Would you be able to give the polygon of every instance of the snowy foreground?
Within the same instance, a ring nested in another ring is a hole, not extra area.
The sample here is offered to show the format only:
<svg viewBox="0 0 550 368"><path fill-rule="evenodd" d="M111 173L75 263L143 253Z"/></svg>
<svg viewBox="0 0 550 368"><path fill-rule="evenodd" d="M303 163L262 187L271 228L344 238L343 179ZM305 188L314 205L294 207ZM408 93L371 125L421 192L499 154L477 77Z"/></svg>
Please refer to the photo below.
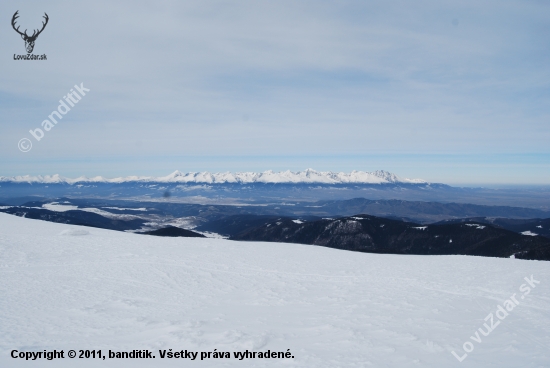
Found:
<svg viewBox="0 0 550 368"><path fill-rule="evenodd" d="M268 243L243 243L217 239L162 238L44 222L0 214L0 367L206 367L550 367L550 262L458 256L413 256L362 254L307 245ZM148 349L156 359L71 359L66 356L70 349L115 352ZM12 350L24 353L49 351L64 350L65 359L28 361L10 358ZM289 349L294 358L234 358L233 352L285 352ZM197 360L160 358L160 350L198 352ZM231 358L200 358L201 353L214 352L231 352ZM484 324L490 325L490 314L496 327L486 336L478 331L488 332ZM452 352L464 360L459 362Z"/></svg>

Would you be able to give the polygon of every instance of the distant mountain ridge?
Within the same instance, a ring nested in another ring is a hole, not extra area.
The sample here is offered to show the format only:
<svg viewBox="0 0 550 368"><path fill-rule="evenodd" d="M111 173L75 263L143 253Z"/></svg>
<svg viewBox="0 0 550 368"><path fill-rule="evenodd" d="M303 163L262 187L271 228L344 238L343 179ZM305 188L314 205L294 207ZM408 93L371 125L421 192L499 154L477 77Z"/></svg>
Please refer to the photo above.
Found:
<svg viewBox="0 0 550 368"><path fill-rule="evenodd" d="M276 172L270 170L259 173L254 172L224 173L196 172L183 173L179 171L175 171L166 177L132 176L109 179L99 176L90 178L82 176L74 179L63 177L59 175L31 176L27 175L23 176L8 177L0 176L0 182L21 183L58 184L99 183L116 183L137 182L172 183L223 184L250 184L254 183L277 184L353 184L429 184L425 180L402 178L392 173L382 170L372 172L354 171L350 173L326 171L322 172L311 169L297 172L290 171Z"/></svg>
<svg viewBox="0 0 550 368"><path fill-rule="evenodd" d="M428 224L392 217L381 217L364 214L349 216L322 217L322 213L297 214L310 207L306 206L299 210L281 209L273 206L224 206L168 203L78 199L60 198L58 202L40 201L27 202L22 206L0 206L0 211L17 216L54 222L163 236L197 236L201 233L228 237L233 240L242 240L287 242L318 245L341 249L365 252L408 254L456 254L550 260L550 219L519 219L483 217L454 219ZM429 206L422 211L445 210L445 206ZM346 208L328 206L323 213L330 214L335 209ZM453 203L450 209L467 211L472 208L455 207ZM314 206L315 211L326 206Z"/></svg>

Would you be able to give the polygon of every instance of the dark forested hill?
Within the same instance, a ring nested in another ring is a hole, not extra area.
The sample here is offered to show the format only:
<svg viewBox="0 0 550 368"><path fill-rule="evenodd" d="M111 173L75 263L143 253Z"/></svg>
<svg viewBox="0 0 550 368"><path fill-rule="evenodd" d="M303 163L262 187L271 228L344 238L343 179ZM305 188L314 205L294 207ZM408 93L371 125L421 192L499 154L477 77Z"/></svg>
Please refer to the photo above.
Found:
<svg viewBox="0 0 550 368"><path fill-rule="evenodd" d="M365 252L405 254L436 255L456 254L501 257L509 257L550 260L550 239L539 236L528 236L487 224L471 222L431 225L423 225L367 215L358 215L337 219L325 219L308 222L286 218L279 218L252 229L242 232L230 238L236 240L245 240L300 243L317 245L340 249Z"/></svg>

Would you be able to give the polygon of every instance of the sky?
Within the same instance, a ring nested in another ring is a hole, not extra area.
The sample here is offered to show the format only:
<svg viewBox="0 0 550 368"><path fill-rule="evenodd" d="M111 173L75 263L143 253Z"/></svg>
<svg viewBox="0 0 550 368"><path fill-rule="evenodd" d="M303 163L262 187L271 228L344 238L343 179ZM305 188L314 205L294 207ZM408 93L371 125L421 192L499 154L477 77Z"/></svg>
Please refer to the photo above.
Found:
<svg viewBox="0 0 550 368"><path fill-rule="evenodd" d="M386 170L401 176L451 184L550 184L550 2L541 0L433 1L260 1L20 1L2 0L0 10L0 176L61 174L68 177L89 176L166 175L174 171L296 171L312 168L319 171ZM18 55L26 55L25 43L11 26L12 15L19 9L19 30L40 28L45 11L50 20L36 41L33 55L46 55L48 60L13 60ZM41 125L76 84L90 91L47 132ZM28 131L42 128L44 135L39 141Z"/></svg>

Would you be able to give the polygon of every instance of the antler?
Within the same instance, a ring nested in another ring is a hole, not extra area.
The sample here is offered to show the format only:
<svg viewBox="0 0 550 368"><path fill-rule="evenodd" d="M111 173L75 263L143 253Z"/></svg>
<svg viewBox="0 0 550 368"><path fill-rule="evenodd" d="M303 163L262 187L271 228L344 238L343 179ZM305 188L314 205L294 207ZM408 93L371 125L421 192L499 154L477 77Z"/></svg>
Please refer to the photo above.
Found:
<svg viewBox="0 0 550 368"><path fill-rule="evenodd" d="M18 11L16 11L12 18L12 26L16 32L20 34L21 36L25 36L29 37L26 35L26 31L25 29L25 33L20 32L19 29L19 25L16 29L16 19L19 18L18 13Z"/></svg>
<svg viewBox="0 0 550 368"><path fill-rule="evenodd" d="M42 24L43 23L42 29L38 30L34 30L32 36L28 36L27 33L27 28L23 34L20 30L19 32L19 27L18 25L16 29L16 20L19 18L18 11L16 11L12 18L12 26L16 32L20 34L22 36L24 36L29 39L36 39L37 36L43 31L49 20L47 13L42 17L45 19L45 23L43 20Z"/></svg>
<svg viewBox="0 0 550 368"><path fill-rule="evenodd" d="M33 35L32 34L31 38L36 38L44 29L48 22L49 18L46 12L44 17L43 15L43 18L45 18L45 22L43 22L43 26L41 30L37 32L37 30L34 30Z"/></svg>

